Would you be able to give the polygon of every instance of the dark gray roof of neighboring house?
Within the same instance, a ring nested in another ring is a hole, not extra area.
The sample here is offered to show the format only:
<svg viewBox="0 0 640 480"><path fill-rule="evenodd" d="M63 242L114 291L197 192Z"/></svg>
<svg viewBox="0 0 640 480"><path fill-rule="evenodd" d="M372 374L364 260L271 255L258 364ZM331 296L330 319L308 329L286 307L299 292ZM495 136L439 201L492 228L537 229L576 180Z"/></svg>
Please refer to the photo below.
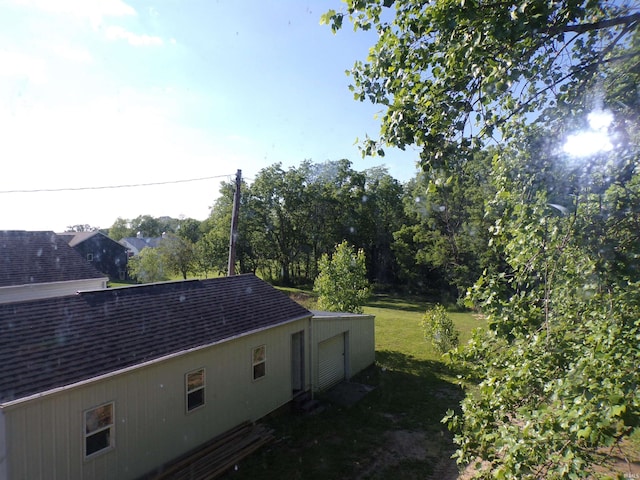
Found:
<svg viewBox="0 0 640 480"><path fill-rule="evenodd" d="M157 247L162 239L162 237L124 237L120 242L126 241L133 246L139 251L146 247L153 248Z"/></svg>
<svg viewBox="0 0 640 480"><path fill-rule="evenodd" d="M52 282L56 282L98 278L104 278L104 274L100 273L67 243L67 239L49 231L5 231L0 231L0 287Z"/></svg>
<svg viewBox="0 0 640 480"><path fill-rule="evenodd" d="M65 237L72 248L79 244L84 242L93 237L97 235L104 240L110 241L111 242L124 251L126 248L125 246L109 237L98 231L92 231L88 232L69 232L57 233L57 235Z"/></svg>
<svg viewBox="0 0 640 480"><path fill-rule="evenodd" d="M212 344L255 331L311 316L310 312L267 283L251 274L212 279L162 283L84 292L64 297L0 304L0 403L6 402L85 380L173 354Z"/></svg>
<svg viewBox="0 0 640 480"><path fill-rule="evenodd" d="M100 233L96 231L91 231L89 232L67 232L57 233L57 235L62 236L66 238L70 246L74 247L76 245Z"/></svg>

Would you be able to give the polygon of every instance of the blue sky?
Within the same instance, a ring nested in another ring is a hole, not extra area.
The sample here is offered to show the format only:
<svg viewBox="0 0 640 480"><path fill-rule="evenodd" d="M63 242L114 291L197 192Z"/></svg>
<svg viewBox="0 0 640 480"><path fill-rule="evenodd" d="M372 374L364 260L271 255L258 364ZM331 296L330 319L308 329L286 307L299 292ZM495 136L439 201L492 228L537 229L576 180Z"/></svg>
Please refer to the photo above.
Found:
<svg viewBox="0 0 640 480"><path fill-rule="evenodd" d="M195 182L133 188L1 194L0 229L63 230L67 225L84 224L107 228L119 217L132 218L141 215L205 218L218 193L220 181L231 179L238 168L250 182L260 169L279 161L287 168L307 159L317 162L349 158L358 170L384 164L395 178L404 182L416 174L417 151L388 151L387 157L362 159L354 140L377 134L376 106L354 101L345 72L358 59L365 59L374 34L353 33L348 26L336 35L318 22L324 11L341 8L340 0L300 1L165 0L156 2L112 0L0 0L0 152L3 168L0 191L76 188L155 183L206 177L218 178Z"/></svg>

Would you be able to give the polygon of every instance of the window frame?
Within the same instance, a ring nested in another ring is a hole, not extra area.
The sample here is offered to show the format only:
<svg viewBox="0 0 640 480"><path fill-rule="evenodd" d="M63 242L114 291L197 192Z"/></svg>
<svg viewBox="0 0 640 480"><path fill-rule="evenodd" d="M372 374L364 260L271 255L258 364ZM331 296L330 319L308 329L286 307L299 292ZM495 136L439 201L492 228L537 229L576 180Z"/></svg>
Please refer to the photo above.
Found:
<svg viewBox="0 0 640 480"><path fill-rule="evenodd" d="M85 460L89 460L115 449L115 401L110 401L88 409L83 411L83 457ZM98 415L98 425L89 432L89 426L87 420L89 414L105 407L109 407L110 411L110 423L100 425L101 421ZM92 452L88 453L88 442L91 437L104 434L104 432L107 432L108 445Z"/></svg>
<svg viewBox="0 0 640 480"><path fill-rule="evenodd" d="M197 369L190 371L185 374L185 412L189 414L205 406L206 404L206 371L205 366ZM193 388L190 388L189 383L189 377L192 375L198 373L202 371L201 376L202 380L201 384ZM201 403L200 403L190 408L190 397L195 395L201 395Z"/></svg>
<svg viewBox="0 0 640 480"><path fill-rule="evenodd" d="M94 257L93 253L87 253L86 256L87 261L92 262L93 262Z"/></svg>
<svg viewBox="0 0 640 480"><path fill-rule="evenodd" d="M262 379L266 377L266 362L267 358L266 351L266 344L263 344L252 348L251 359L251 366L252 381L257 381ZM256 352L262 349L262 356L256 360ZM256 367L259 367L262 366L261 372L258 370L259 375L256 376Z"/></svg>

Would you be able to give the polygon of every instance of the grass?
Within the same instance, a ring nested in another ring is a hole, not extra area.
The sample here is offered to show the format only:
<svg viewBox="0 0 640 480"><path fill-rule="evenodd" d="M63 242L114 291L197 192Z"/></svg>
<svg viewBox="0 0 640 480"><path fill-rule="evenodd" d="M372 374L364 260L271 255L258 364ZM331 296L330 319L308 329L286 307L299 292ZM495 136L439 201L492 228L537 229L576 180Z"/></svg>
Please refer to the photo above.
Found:
<svg viewBox="0 0 640 480"><path fill-rule="evenodd" d="M240 479L272 478L301 479L329 479L349 478L380 479L394 477L406 479L422 479L430 475L437 475L443 480L442 471L455 471L455 464L450 458L453 448L450 436L440 421L449 408L456 407L463 395L461 390L451 379L456 375L425 340L419 325L428 303L388 297L377 297L365 309L365 313L376 315L376 364L359 375L355 380L377 387L361 401L350 407L331 406L321 414L311 416L279 415L266 420L274 430L277 440L275 444L256 453L241 463L237 469L227 474L227 478ZM452 313L451 317L461 331L461 339L468 338L473 327L482 322L468 313ZM404 451L415 450L418 444L418 451L413 455L406 455ZM286 292L291 295L302 295L302 292Z"/></svg>

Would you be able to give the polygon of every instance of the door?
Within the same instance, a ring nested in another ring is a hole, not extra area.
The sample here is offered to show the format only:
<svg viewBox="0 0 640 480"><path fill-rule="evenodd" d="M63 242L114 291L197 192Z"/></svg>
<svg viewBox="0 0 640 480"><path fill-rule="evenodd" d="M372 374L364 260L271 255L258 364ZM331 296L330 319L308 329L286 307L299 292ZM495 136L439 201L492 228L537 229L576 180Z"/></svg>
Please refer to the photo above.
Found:
<svg viewBox="0 0 640 480"><path fill-rule="evenodd" d="M324 341L319 344L318 356L319 362L319 369L318 386L320 390L326 389L342 381L345 377L345 335L342 333Z"/></svg>
<svg viewBox="0 0 640 480"><path fill-rule="evenodd" d="M305 385L304 336L304 330L293 334L291 338L291 355L292 389L294 396L305 389Z"/></svg>

